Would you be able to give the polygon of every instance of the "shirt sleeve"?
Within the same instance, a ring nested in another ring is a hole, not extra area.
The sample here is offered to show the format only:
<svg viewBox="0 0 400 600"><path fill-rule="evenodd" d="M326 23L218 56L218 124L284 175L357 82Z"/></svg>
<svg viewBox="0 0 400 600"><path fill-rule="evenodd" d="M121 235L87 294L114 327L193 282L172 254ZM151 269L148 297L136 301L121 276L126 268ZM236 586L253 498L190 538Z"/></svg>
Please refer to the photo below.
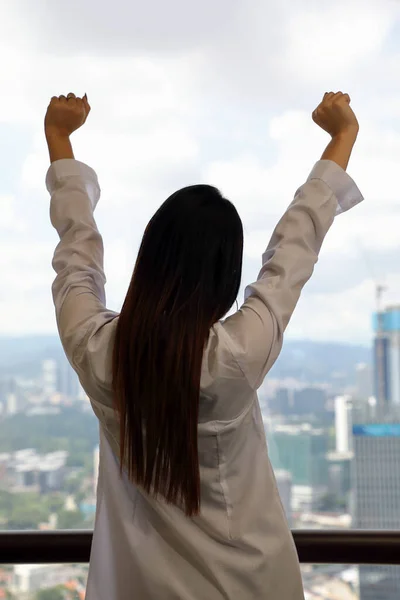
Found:
<svg viewBox="0 0 400 600"><path fill-rule="evenodd" d="M105 307L105 286L106 280L103 268L103 243L93 215L94 210L100 197L100 189L96 174L92 169L83 163L72 159L63 159L53 163L47 173L46 186L51 196L50 211L51 222L57 231L60 239L54 254L53 265L56 275L52 288L58 329L62 344L68 359L79 375L82 370L92 368L88 354L91 342L99 331L106 329L118 315Z"/></svg>
<svg viewBox="0 0 400 600"><path fill-rule="evenodd" d="M253 389L257 389L279 355L283 341L283 335L298 301L303 287L312 275L324 239L333 222L336 215L348 210L364 199L352 178L340 167L332 161L322 160L317 162L307 180L297 191L293 201L277 225L270 242L262 257L262 267L257 281L246 288L244 302L240 309L222 323L224 336L235 361Z"/></svg>

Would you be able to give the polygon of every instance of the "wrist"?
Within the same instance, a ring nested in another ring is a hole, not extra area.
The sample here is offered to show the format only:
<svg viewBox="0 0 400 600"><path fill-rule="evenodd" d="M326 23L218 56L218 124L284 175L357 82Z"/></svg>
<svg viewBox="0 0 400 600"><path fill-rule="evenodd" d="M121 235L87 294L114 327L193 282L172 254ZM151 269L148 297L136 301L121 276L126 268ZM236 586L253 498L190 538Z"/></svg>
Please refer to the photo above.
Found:
<svg viewBox="0 0 400 600"><path fill-rule="evenodd" d="M332 139L340 141L353 143L356 141L358 134L359 130L359 126L352 126L342 130L335 135L332 136Z"/></svg>
<svg viewBox="0 0 400 600"><path fill-rule="evenodd" d="M46 129L45 133L51 162L52 163L58 160L65 159L74 159L74 155L72 147L70 140L69 135L58 130Z"/></svg>
<svg viewBox="0 0 400 600"><path fill-rule="evenodd" d="M358 130L354 129L343 130L333 137L332 138L321 157L322 160L330 160L337 163L342 169L346 170L357 136Z"/></svg>
<svg viewBox="0 0 400 600"><path fill-rule="evenodd" d="M47 140L50 141L69 141L70 135L65 131L61 130L58 128L50 127L46 127L45 130L45 135Z"/></svg>

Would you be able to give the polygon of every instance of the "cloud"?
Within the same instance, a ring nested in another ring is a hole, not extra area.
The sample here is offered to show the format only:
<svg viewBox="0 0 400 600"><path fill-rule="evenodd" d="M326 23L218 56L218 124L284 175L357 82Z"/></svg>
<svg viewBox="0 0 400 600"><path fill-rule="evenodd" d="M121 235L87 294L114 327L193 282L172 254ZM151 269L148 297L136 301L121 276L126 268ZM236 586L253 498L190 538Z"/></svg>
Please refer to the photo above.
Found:
<svg viewBox="0 0 400 600"><path fill-rule="evenodd" d="M54 313L51 296L51 286L53 275L50 262L54 245L43 243L39 239L35 239L34 243L21 237L14 236L10 241L0 240L0 268L2 275L2 284L0 292L0 331L2 335L14 334L55 332L56 328Z"/></svg>
<svg viewBox="0 0 400 600"><path fill-rule="evenodd" d="M288 334L292 337L303 339L307 337L318 340L346 341L350 343L366 343L371 341L373 336L372 321L372 314L376 310L375 299L375 282L368 278L364 278L349 290L343 291L331 291L325 294L321 293L308 294L307 290L300 301L288 330ZM387 288L384 294L384 302L390 305L398 305L400 296L400 275L398 271L385 278Z"/></svg>
<svg viewBox="0 0 400 600"><path fill-rule="evenodd" d="M126 55L135 51L143 53L170 53L187 51L216 37L235 11L239 0L221 0L217 3L207 0L201 3L190 4L184 0L171 0L167 3L161 3L157 0L148 0L144 3L137 0L131 2L117 1L111 6L106 0L88 0L84 3L72 0L68 4L55 0L49 4L46 0L36 0L34 7L29 0L20 0L17 6L6 9L10 18L18 15L18 22L24 26L30 42L36 51L47 50L50 46L55 54L72 54L93 53L97 56ZM39 30L43 35L34 36Z"/></svg>
<svg viewBox="0 0 400 600"><path fill-rule="evenodd" d="M310 114L326 88L349 90L362 127L349 169L366 198L364 205L339 218L327 237L315 275L307 287L288 333L295 336L370 340L369 314L373 307L373 278L387 280L396 299L400 216L397 194L397 175L400 144L399 82L392 74L399 71L400 57L396 34L400 5L396 2L371 0L367 5L357 0L351 3L308 0L297 4L269 0L206 2L193 6L178 0L154 7L154 2L114 3L112 11L105 2L63 3L38 1L34 7L26 1L0 6L0 50L7 56L2 73L3 88L0 97L0 125L4 134L1 155L5 175L0 201L4 213L2 247L5 274L0 331L54 329L49 287L53 276L50 261L57 238L49 223L47 191L43 188L48 159L43 133L43 113L52 94L88 92L93 109L87 125L73 137L76 157L96 167L103 193L97 212L98 225L105 239L108 299L112 308L119 308L130 278L136 253L145 224L162 201L178 187L202 181L216 185L236 204L246 226L244 284L255 278L273 227L316 161L328 139L310 120ZM30 305L21 310L28 293ZM14 317L19 309L25 314L21 319Z"/></svg>
<svg viewBox="0 0 400 600"><path fill-rule="evenodd" d="M372 1L367 4L356 1L351 3L341 1L333 3L324 1L320 2L309 2L309 10L296 11L288 17L284 31L285 41L285 62L290 66L291 74L307 83L311 81L314 86L316 79L325 73L335 80L345 77L361 64L367 64L369 59L379 53L393 24L394 18L399 16L399 7L393 2Z"/></svg>
<svg viewBox="0 0 400 600"><path fill-rule="evenodd" d="M0 195L0 212L1 216L0 223L0 230L4 235L4 232L18 233L22 233L26 231L27 225L22 219L17 216L15 206L15 198L10 195Z"/></svg>

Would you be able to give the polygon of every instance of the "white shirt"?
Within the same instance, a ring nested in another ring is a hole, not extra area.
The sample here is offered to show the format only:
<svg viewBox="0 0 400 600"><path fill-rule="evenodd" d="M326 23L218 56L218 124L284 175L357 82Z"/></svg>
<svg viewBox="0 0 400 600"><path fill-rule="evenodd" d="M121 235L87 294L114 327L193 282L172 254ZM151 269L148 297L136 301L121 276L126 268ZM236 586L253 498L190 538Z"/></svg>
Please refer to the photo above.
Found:
<svg viewBox="0 0 400 600"><path fill-rule="evenodd" d="M105 307L102 239L92 214L100 196L96 173L82 162L66 159L52 163L46 181L51 197L51 220L60 237L53 263L57 276L52 287L59 332L66 355L77 373L100 423L100 460L96 517L86 598L92 600L300 600L304 598L297 554L281 503L269 459L261 414L256 391L279 354L284 332L305 284L312 274L323 240L336 215L363 200L359 190L347 173L330 160L317 162L307 181L296 193L294 200L280 221L262 258L263 265L258 280L246 288L245 301L239 311L212 327L202 366L198 440L201 483L201 516L189 520L179 508L151 498L125 477L119 475L119 424L113 408L111 378L111 358L118 315Z"/></svg>

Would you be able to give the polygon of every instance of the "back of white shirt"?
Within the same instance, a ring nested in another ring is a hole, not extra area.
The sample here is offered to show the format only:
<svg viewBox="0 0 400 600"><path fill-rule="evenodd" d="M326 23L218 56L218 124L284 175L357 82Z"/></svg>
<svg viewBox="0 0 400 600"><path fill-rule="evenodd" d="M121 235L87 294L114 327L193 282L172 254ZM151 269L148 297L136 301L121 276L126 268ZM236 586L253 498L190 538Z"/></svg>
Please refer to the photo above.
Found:
<svg viewBox="0 0 400 600"><path fill-rule="evenodd" d="M276 228L263 259L263 264L258 280L246 289L246 299L240 310L211 329L202 367L198 439L201 482L201 515L189 520L179 508L147 495L119 472L119 423L113 407L111 360L118 314L105 309L103 245L92 214L101 192L93 169L73 159L54 162L48 171L47 186L51 194L51 219L61 238L52 263L58 275L52 287L60 336L67 356L76 371L100 422L100 464L97 511L87 592L87 600L176 600L223 600L231 599L300 600L304 598L297 555L281 504L268 455L262 419L256 392L279 354L285 330L304 285L312 274L324 238L337 215L363 199L353 180L337 165L329 161L319 161Z"/></svg>

